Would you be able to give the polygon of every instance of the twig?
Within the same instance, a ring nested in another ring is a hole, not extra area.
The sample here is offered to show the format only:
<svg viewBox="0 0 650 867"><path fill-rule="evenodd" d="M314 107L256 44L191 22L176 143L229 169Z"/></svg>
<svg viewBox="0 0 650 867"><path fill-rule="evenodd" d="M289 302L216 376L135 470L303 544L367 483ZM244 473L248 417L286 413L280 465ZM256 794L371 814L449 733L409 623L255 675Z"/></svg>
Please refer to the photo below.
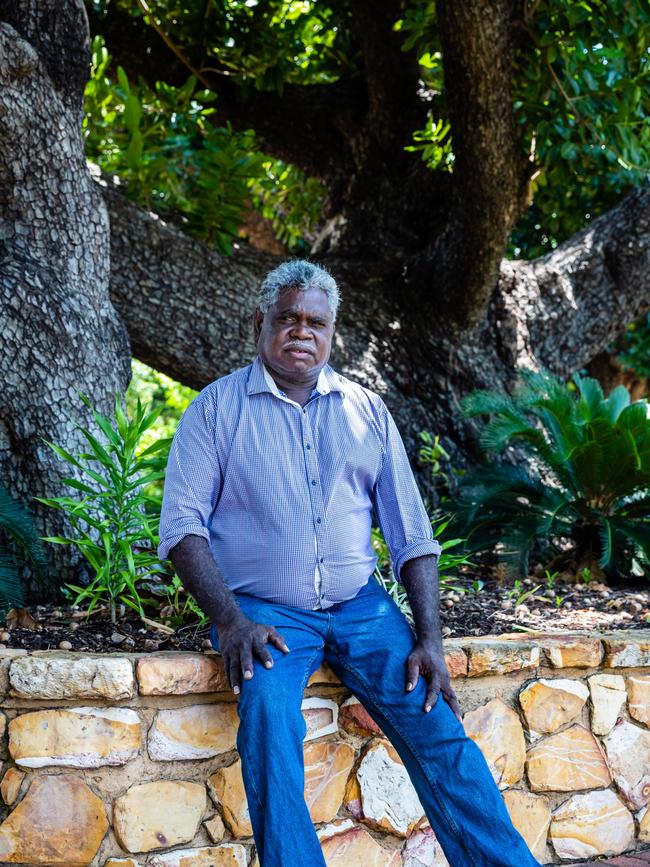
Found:
<svg viewBox="0 0 650 867"><path fill-rule="evenodd" d="M194 67L190 60L186 57L184 53L168 36L157 22L146 0L136 0L151 25L168 47L176 56L204 86L207 89L212 89L211 83L205 77L200 70Z"/></svg>
<svg viewBox="0 0 650 867"><path fill-rule="evenodd" d="M148 626L152 628L165 634L174 635L176 630L171 627L165 625L149 619L145 617L141 616L140 619Z"/></svg>

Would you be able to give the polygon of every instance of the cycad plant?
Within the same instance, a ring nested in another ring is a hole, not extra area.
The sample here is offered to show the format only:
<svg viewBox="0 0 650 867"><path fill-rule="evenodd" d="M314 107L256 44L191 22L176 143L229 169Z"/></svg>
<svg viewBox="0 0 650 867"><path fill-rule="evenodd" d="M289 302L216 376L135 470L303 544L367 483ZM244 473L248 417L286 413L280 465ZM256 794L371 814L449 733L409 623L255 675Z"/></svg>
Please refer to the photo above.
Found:
<svg viewBox="0 0 650 867"><path fill-rule="evenodd" d="M517 464L494 461L478 467L466 476L460 488L457 519L473 550L498 547L502 562L526 575L530 552L536 543L577 563L593 560L610 576L650 573L650 419L646 400L631 403L628 390L619 384L606 399L597 380L576 374L568 386L546 371L520 370L521 384L512 395L479 390L467 396L461 405L466 416L490 416L480 435L481 448L492 456L514 445L527 459Z"/></svg>
<svg viewBox="0 0 650 867"><path fill-rule="evenodd" d="M24 590L20 576L21 562L26 561L30 566L35 577L42 581L46 570L46 558L32 516L26 507L13 498L5 488L0 485L0 613L5 614L11 607L21 607L24 603Z"/></svg>
<svg viewBox="0 0 650 867"><path fill-rule="evenodd" d="M44 537L44 541L75 546L91 565L95 575L87 587L68 585L75 593L74 603L89 602L89 614L98 602L109 602L113 623L116 618L116 603L121 602L142 614L144 605L138 589L143 582L163 572L156 553L160 501L147 492L147 486L163 477L171 438L159 439L144 449L139 448L143 435L154 423L163 408L147 412L138 400L131 417L123 411L119 395L115 396L114 421L93 409L87 396L80 396L91 410L103 442L84 426L77 425L88 445L88 450L75 456L53 442L47 443L60 458L76 469L78 477L66 477L61 480L78 495L36 499L65 512L72 529L70 536Z"/></svg>

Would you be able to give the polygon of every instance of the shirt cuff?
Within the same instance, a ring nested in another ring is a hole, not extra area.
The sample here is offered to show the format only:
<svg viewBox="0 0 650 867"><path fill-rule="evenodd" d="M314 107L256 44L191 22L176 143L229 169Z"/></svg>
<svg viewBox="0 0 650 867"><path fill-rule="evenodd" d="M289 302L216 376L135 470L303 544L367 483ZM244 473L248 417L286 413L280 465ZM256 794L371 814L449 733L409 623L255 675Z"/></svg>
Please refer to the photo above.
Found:
<svg viewBox="0 0 650 867"><path fill-rule="evenodd" d="M170 551L187 535L195 535L203 537L209 542L210 535L208 529L200 524L192 524L185 527L178 528L173 534L166 535L165 538L160 540L157 550L158 557L162 561L167 559Z"/></svg>
<svg viewBox="0 0 650 867"><path fill-rule="evenodd" d="M393 572L399 581L402 567L406 561L415 558L428 555L436 555L439 559L442 549L440 543L435 540L424 539L420 539L409 543L400 549L393 562Z"/></svg>

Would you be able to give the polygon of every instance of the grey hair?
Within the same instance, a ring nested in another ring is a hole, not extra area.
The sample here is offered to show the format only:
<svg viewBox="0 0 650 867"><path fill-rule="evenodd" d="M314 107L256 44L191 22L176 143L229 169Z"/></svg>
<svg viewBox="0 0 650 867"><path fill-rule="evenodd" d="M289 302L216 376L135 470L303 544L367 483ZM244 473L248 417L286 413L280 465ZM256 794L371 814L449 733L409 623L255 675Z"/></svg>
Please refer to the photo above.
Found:
<svg viewBox="0 0 650 867"><path fill-rule="evenodd" d="M291 289L307 290L313 288L320 289L326 294L333 320L335 320L340 300L340 293L336 282L332 276L322 267L303 259L287 260L267 274L261 285L258 298L258 306L262 313L266 313L284 291Z"/></svg>

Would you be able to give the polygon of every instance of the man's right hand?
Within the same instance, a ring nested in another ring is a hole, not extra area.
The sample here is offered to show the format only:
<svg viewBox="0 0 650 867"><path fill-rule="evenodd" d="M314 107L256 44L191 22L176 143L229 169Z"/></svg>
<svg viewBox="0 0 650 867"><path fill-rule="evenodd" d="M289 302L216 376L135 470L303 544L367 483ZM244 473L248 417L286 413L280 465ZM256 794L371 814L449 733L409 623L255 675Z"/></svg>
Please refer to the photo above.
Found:
<svg viewBox="0 0 650 867"><path fill-rule="evenodd" d="M248 679L253 678L253 657L255 656L269 669L273 667L273 659L265 645L270 643L285 653L290 652L283 637L271 626L259 624L241 615L225 624L218 625L219 644L229 682L235 694L239 694L241 689L241 678Z"/></svg>

